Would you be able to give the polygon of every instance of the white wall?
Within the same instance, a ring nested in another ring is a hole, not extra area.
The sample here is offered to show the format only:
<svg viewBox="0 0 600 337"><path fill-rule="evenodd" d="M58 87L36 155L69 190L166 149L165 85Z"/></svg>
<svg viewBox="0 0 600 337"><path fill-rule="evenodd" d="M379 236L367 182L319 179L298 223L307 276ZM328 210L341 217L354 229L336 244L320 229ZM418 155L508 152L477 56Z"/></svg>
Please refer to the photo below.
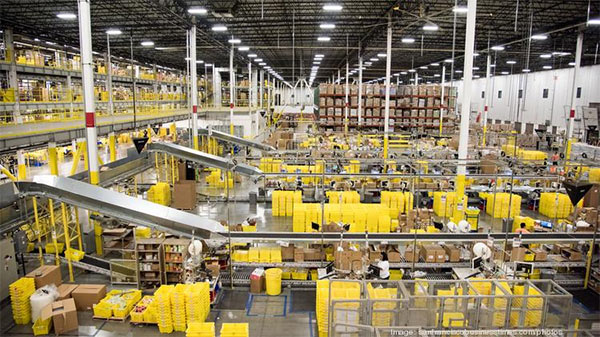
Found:
<svg viewBox="0 0 600 337"><path fill-rule="evenodd" d="M526 123L544 124L545 120L551 120L552 125L561 128L566 128L566 120L570 106L572 79L574 69L572 68L534 72L528 74L498 75L491 78L492 84L491 89L492 93L488 115L488 119L495 119L515 121ZM575 100L576 106L576 116L581 116L582 108L586 106L591 102L600 102L600 65L582 67L578 74L577 87L582 87L581 98ZM485 100L481 96L481 92L485 90L485 77L473 81L472 101L471 110L483 113ZM462 81L458 81L454 83L458 90L458 103L460 108L462 101ZM523 90L523 99L518 99L518 91L521 80ZM548 89L548 98L542 98L543 89ZM517 104L522 104L517 120ZM502 98L498 99L498 90L502 90Z"/></svg>

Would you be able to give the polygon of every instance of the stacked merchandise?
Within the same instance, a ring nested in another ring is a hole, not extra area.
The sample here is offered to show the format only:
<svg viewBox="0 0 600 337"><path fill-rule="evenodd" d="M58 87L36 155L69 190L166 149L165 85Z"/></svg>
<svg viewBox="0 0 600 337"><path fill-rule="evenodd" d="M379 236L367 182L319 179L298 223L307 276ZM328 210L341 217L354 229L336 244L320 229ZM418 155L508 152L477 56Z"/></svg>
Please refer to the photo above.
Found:
<svg viewBox="0 0 600 337"><path fill-rule="evenodd" d="M600 183L600 168L591 168L589 171L589 182L592 183Z"/></svg>
<svg viewBox="0 0 600 337"><path fill-rule="evenodd" d="M273 216L293 216L293 212L294 204L298 203L302 203L302 191L273 191L272 196L272 210Z"/></svg>
<svg viewBox="0 0 600 337"><path fill-rule="evenodd" d="M157 324L161 333L169 333L173 332L173 324L171 312L171 294L175 287L172 285L162 285L155 293L154 295L157 306Z"/></svg>
<svg viewBox="0 0 600 337"><path fill-rule="evenodd" d="M235 262L249 262L249 252L250 251L246 250L237 249L233 251L232 256L232 261Z"/></svg>
<svg viewBox="0 0 600 337"><path fill-rule="evenodd" d="M9 287L13 317L16 324L27 324L31 322L31 314L30 297L35 291L35 282L34 278L28 278L24 277L12 283Z"/></svg>
<svg viewBox="0 0 600 337"><path fill-rule="evenodd" d="M130 313L131 323L156 323L156 317L155 312L156 308L155 306L154 297L146 295L137 303ZM154 314L149 311L154 310Z"/></svg>
<svg viewBox="0 0 600 337"><path fill-rule="evenodd" d="M208 185L219 188L226 188L227 186L225 184L224 175L220 169L210 169L210 173L209 175L205 177L205 181ZM229 174L228 184L228 188L233 188L233 177Z"/></svg>
<svg viewBox="0 0 600 337"><path fill-rule="evenodd" d="M309 232L313 231L311 225L313 222L318 224L322 224L322 213L320 204L312 203L314 204L302 203L295 203L292 216L293 216L293 224L292 222L294 232Z"/></svg>
<svg viewBox="0 0 600 337"><path fill-rule="evenodd" d="M248 323L223 323L221 329L220 333L220 337L249 337L249 327Z"/></svg>
<svg viewBox="0 0 600 337"><path fill-rule="evenodd" d="M136 304L142 298L141 291L132 289L133 290L112 290L97 304L93 306L94 317L103 318L107 319L112 317L122 319L128 315Z"/></svg>
<svg viewBox="0 0 600 337"><path fill-rule="evenodd" d="M360 194L356 191L327 191L326 194L330 204L355 204L360 203Z"/></svg>
<svg viewBox="0 0 600 337"><path fill-rule="evenodd" d="M512 292L507 282L500 282L493 284L492 281L481 279L473 278L470 280L477 281L471 283L479 295L489 296L490 295L495 295L492 297L483 299L481 304L489 307L493 307L492 312L492 327L504 327L506 318L506 310L508 303L508 296L512 295ZM469 294L472 295L474 294L470 289Z"/></svg>
<svg viewBox="0 0 600 337"><path fill-rule="evenodd" d="M188 286L185 296L186 306L186 312L188 327L189 329L192 324L204 322L208 316L210 311L210 286L208 282L199 282Z"/></svg>
<svg viewBox="0 0 600 337"><path fill-rule="evenodd" d="M540 214L552 218L563 219L568 217L572 213L574 208L567 194L557 193L545 192L540 194L540 199L539 210Z"/></svg>
<svg viewBox="0 0 600 337"><path fill-rule="evenodd" d="M433 209L435 214L441 217L451 217L455 206L456 198L456 192L442 192L438 191L433 193L433 199L434 197L433 205Z"/></svg>
<svg viewBox="0 0 600 337"><path fill-rule="evenodd" d="M529 328L538 327L541 323L542 319L543 301L541 292L531 286L527 286L527 292L525 291L526 287L525 285L514 285L514 295L519 295L525 297L516 297L512 303L512 311L510 317L510 323L512 327L525 327ZM526 302L524 308L523 301ZM541 297L537 297L538 294Z"/></svg>
<svg viewBox="0 0 600 337"><path fill-rule="evenodd" d="M171 205L171 194L170 185L163 182L159 182L152 186L151 186L147 193L147 199L152 202L167 206Z"/></svg>
<svg viewBox="0 0 600 337"><path fill-rule="evenodd" d="M390 217L397 218L400 214L404 214L407 210L405 202L409 197L410 199L412 195L410 192L388 191L381 191L381 205L390 209Z"/></svg>
<svg viewBox="0 0 600 337"><path fill-rule="evenodd" d="M331 281L331 295L330 292L330 280L317 280L316 308L316 313L319 336L324 337L328 336L329 326L329 313L330 301L337 300L343 300L360 299L361 292L360 283L350 282ZM332 319L339 323L357 324L359 321L358 313L359 303L338 303L335 305ZM357 333L355 329L348 327L339 327L337 333Z"/></svg>
<svg viewBox="0 0 600 337"><path fill-rule="evenodd" d="M282 160L278 159L274 159L269 157L264 157L260 159L259 168L259 169L265 173L280 173L282 169Z"/></svg>
<svg viewBox="0 0 600 337"><path fill-rule="evenodd" d="M372 309L373 309L372 318L372 324L375 326L391 326L392 324L393 312L396 307L395 302L389 301L375 301L378 300L392 300L396 298L396 288L374 288L370 282L367 286L368 295L370 299L375 300Z"/></svg>
<svg viewBox="0 0 600 337"><path fill-rule="evenodd" d="M252 263L256 263L260 262L260 251L258 247L250 247L248 251L248 262Z"/></svg>
<svg viewBox="0 0 600 337"><path fill-rule="evenodd" d="M186 337L215 337L215 322L190 322L186 331Z"/></svg>
<svg viewBox="0 0 600 337"><path fill-rule="evenodd" d="M189 285L181 284L177 284L174 289L171 293L171 310L173 326L175 331L185 331L187 327L186 324L186 292Z"/></svg>
<svg viewBox="0 0 600 337"><path fill-rule="evenodd" d="M505 192L493 194L491 193L487 195L486 206L486 213L494 218L506 218L518 216L520 214L521 200L521 196L514 194L506 193Z"/></svg>
<svg viewBox="0 0 600 337"><path fill-rule="evenodd" d="M545 152L533 150L519 150L518 153L518 157L524 161L526 163L531 160L532 161L542 161L547 159L547 155Z"/></svg>

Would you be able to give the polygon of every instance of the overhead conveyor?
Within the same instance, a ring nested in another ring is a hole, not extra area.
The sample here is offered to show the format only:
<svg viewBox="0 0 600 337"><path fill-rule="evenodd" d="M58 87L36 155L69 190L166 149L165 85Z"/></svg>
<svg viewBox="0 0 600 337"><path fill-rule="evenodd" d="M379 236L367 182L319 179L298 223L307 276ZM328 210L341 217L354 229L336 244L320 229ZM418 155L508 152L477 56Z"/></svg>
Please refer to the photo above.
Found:
<svg viewBox="0 0 600 337"><path fill-rule="evenodd" d="M171 143L157 142L153 142L146 145L147 151L152 152L157 152L169 154L179 158L183 159L207 166L245 175L248 176L255 177L262 176L263 172L257 168L249 165L238 163L234 160L229 159L199 151L183 146Z"/></svg>
<svg viewBox="0 0 600 337"><path fill-rule="evenodd" d="M202 128L198 128L198 136L209 136L225 142L236 144L236 145L245 146L263 151L275 151L276 149L269 145L254 141L235 136L230 134L218 131L211 129Z"/></svg>
<svg viewBox="0 0 600 337"><path fill-rule="evenodd" d="M39 196L53 199L129 222L147 226L162 231L189 238L199 237L204 238L221 238L211 234L222 234L227 231L219 222L145 200L132 197L113 191L65 177L43 175L35 177L32 182L25 181L16 183L20 194L26 196Z"/></svg>

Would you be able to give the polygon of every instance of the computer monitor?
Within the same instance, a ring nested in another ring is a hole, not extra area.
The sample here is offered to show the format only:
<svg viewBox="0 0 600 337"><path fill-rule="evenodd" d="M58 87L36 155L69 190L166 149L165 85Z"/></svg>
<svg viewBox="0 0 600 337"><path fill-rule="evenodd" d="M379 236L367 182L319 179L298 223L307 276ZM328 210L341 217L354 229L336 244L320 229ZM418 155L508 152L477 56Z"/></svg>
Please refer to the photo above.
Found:
<svg viewBox="0 0 600 337"><path fill-rule="evenodd" d="M481 257L476 257L471 260L471 268L473 269L477 269L481 267L483 260L483 258Z"/></svg>

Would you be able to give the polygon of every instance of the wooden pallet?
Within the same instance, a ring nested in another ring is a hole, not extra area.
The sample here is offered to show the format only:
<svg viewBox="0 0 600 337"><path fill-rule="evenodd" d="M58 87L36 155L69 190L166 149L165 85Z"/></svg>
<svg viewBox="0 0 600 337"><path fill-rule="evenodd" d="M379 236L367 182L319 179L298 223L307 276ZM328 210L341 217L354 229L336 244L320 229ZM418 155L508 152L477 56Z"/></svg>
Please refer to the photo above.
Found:
<svg viewBox="0 0 600 337"><path fill-rule="evenodd" d="M130 324L135 325L156 325L159 323L153 322L144 322L130 321Z"/></svg>
<svg viewBox="0 0 600 337"><path fill-rule="evenodd" d="M126 317L121 317L123 318L113 316L109 318L106 318L97 316L93 316L93 319L100 320L108 321L125 322L129 317L129 315L124 316Z"/></svg>

